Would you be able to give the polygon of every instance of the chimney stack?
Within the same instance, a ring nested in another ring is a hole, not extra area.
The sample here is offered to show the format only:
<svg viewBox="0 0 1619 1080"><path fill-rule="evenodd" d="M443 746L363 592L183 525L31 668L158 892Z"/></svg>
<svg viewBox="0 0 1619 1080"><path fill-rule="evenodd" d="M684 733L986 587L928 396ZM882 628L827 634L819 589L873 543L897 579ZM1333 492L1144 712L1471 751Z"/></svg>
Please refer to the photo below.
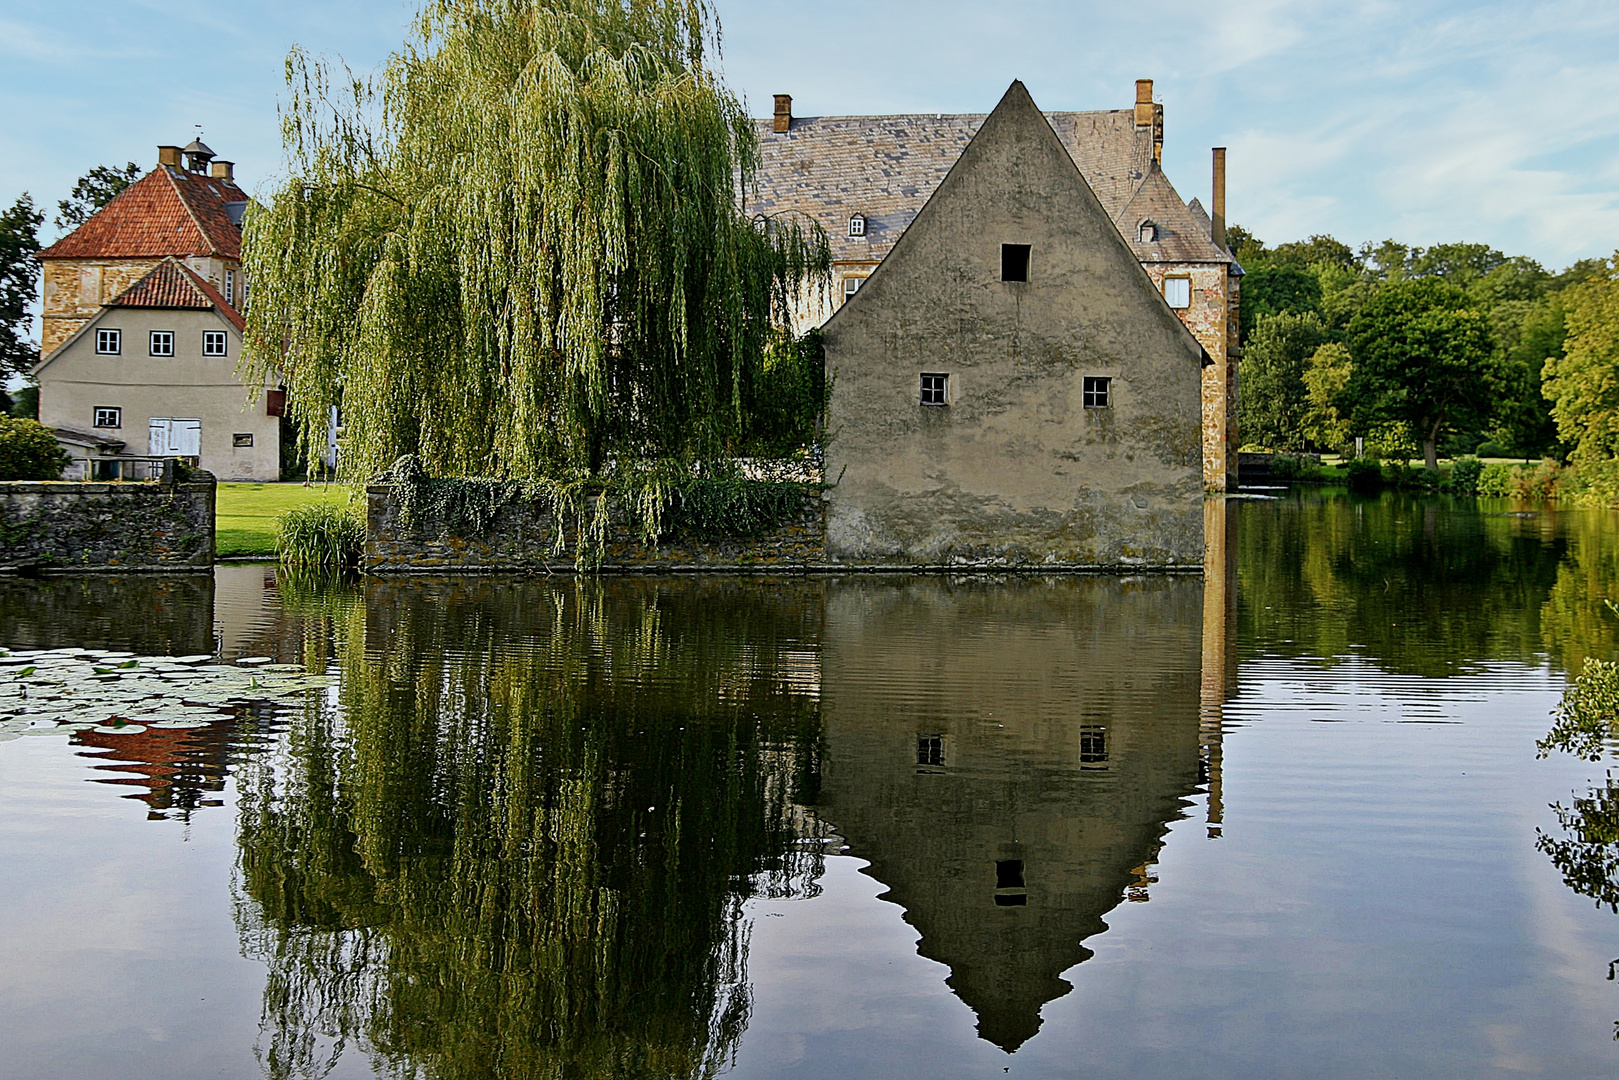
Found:
<svg viewBox="0 0 1619 1080"><path fill-rule="evenodd" d="M1153 86L1153 79L1137 79L1136 84L1136 97L1134 115L1134 122L1137 127L1151 126L1154 121L1154 111L1152 98Z"/></svg>
<svg viewBox="0 0 1619 1080"><path fill-rule="evenodd" d="M787 94L775 94L774 99L774 124L773 129L775 133L784 133L789 131L792 123L792 97Z"/></svg>
<svg viewBox="0 0 1619 1080"><path fill-rule="evenodd" d="M158 145L159 165L174 168L181 168L181 147L173 145Z"/></svg>
<svg viewBox="0 0 1619 1080"><path fill-rule="evenodd" d="M1227 246L1226 199L1226 147L1213 148L1212 208L1212 238L1215 244L1224 250Z"/></svg>
<svg viewBox="0 0 1619 1080"><path fill-rule="evenodd" d="M222 180L229 183L234 183L233 168L233 162L216 159L210 162L210 174L212 178Z"/></svg>

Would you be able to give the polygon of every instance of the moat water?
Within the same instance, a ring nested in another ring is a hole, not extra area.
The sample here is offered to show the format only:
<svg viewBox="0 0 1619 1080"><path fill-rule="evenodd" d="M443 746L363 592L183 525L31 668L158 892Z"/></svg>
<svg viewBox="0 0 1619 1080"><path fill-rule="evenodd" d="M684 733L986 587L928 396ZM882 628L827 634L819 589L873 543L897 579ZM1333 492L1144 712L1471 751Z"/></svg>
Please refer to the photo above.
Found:
<svg viewBox="0 0 1619 1080"><path fill-rule="evenodd" d="M1619 658L1619 515L1487 502L1309 493L1211 510L1216 553L1204 577L436 579L319 586L258 566L222 566L212 578L0 580L0 903L0 1077L864 1078L1051 1077L1610 1077L1618 1074L1619 786L1604 763L1536 753L1562 689L1588 658Z"/></svg>

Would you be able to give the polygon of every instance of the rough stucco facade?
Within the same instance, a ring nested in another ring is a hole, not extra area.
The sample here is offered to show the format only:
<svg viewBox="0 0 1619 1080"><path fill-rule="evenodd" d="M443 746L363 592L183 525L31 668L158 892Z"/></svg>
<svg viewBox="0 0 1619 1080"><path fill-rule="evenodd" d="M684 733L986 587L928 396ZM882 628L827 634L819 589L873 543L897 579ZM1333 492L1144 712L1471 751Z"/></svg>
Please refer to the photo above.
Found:
<svg viewBox="0 0 1619 1080"><path fill-rule="evenodd" d="M881 266L824 327L828 373L834 384L828 411L828 549L832 559L850 563L1197 567L1203 562L1203 486L1200 425L1203 349L1163 299L1022 84L1015 82ZM1003 281L1003 244L1029 246L1027 281ZM946 404L923 404L922 375L945 375ZM1085 407L1085 378L1110 380L1106 407Z"/></svg>

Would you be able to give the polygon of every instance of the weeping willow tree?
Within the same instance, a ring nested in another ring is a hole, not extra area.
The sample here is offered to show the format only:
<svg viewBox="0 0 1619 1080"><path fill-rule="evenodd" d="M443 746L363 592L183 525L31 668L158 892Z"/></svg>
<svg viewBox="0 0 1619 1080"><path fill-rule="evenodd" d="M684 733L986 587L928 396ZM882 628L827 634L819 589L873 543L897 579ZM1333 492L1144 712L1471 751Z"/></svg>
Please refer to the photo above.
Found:
<svg viewBox="0 0 1619 1080"><path fill-rule="evenodd" d="M553 585L475 582L368 584L362 635L340 638L341 714L323 699L292 724L279 751L243 762L239 808L238 917L245 953L268 966L260 1055L270 1078L321 1076L350 1048L369 1054L376 1073L397 1077L655 1080L715 1077L733 1057L749 1017L746 898L812 894L821 861L818 827L801 804L814 801L820 750L818 700L796 687L792 654L818 635L814 586L765 595L698 582Z"/></svg>
<svg viewBox="0 0 1619 1080"><path fill-rule="evenodd" d="M245 221L243 262L252 285L243 366L250 386L269 374L284 383L306 457L323 453L331 408L341 405L345 426L340 469L351 478L370 476L404 454L415 454L431 475L531 479L602 472L648 461L683 467L724 456L747 430L753 397L791 299L829 282L829 247L818 225L749 214L746 199L758 162L757 138L742 105L705 64L719 33L706 0L428 0L406 45L376 78L358 78L296 50L287 59L290 99L282 109L288 177Z"/></svg>

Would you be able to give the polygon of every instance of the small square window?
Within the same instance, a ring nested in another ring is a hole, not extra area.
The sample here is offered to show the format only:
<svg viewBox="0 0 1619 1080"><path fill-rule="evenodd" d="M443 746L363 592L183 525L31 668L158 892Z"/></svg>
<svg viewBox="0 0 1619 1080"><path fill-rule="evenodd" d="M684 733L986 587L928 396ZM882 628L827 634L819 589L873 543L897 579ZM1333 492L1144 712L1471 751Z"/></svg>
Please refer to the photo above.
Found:
<svg viewBox="0 0 1619 1080"><path fill-rule="evenodd" d="M96 334L96 352L100 354L117 355L121 353L121 329L97 329Z"/></svg>
<svg viewBox="0 0 1619 1080"><path fill-rule="evenodd" d="M1151 243L1157 241L1157 226L1150 220L1143 220L1138 227L1139 233L1139 241L1142 243Z"/></svg>
<svg viewBox="0 0 1619 1080"><path fill-rule="evenodd" d="M922 405L943 406L947 405L948 376L944 374L935 374L923 373L920 378L920 400Z"/></svg>
<svg viewBox="0 0 1619 1080"><path fill-rule="evenodd" d="M1093 377L1087 376L1083 378L1082 389L1083 407L1088 408L1106 408L1111 406L1111 379L1107 377Z"/></svg>
<svg viewBox="0 0 1619 1080"><path fill-rule="evenodd" d="M1001 860L996 862L996 869L997 889L1020 889L1025 887L1024 872L1024 865L1022 860Z"/></svg>
<svg viewBox="0 0 1619 1080"><path fill-rule="evenodd" d="M1002 280L1010 282L1027 282L1029 278L1030 256L1031 246L1024 244L1003 244L1001 248L1002 254Z"/></svg>
<svg viewBox="0 0 1619 1080"><path fill-rule="evenodd" d="M223 357L227 355L227 336L225 331L203 331L203 355L210 357Z"/></svg>
<svg viewBox="0 0 1619 1080"><path fill-rule="evenodd" d="M238 448L249 448L254 446L254 435L251 433L233 433L233 447Z"/></svg>
<svg viewBox="0 0 1619 1080"><path fill-rule="evenodd" d="M1170 307L1176 309L1185 309L1191 307L1191 280L1186 277L1169 277L1164 280L1163 294Z"/></svg>
<svg viewBox="0 0 1619 1080"><path fill-rule="evenodd" d="M1107 733L1105 726L1081 726L1080 734L1079 758L1081 765L1097 765L1108 761Z"/></svg>
<svg viewBox="0 0 1619 1080"><path fill-rule="evenodd" d="M862 237L866 235L866 228L867 220L864 215L857 214L851 216L848 221L848 235L852 238Z"/></svg>
<svg viewBox="0 0 1619 1080"><path fill-rule="evenodd" d="M943 762L942 741L942 735L917 735L917 765L922 766L942 766Z"/></svg>
<svg viewBox="0 0 1619 1080"><path fill-rule="evenodd" d="M93 426L97 428L121 428L121 408L115 407L96 407L93 411Z"/></svg>
<svg viewBox="0 0 1619 1080"><path fill-rule="evenodd" d="M843 293L844 301L847 302L863 285L865 278L854 276L845 276L843 280Z"/></svg>
<svg viewBox="0 0 1619 1080"><path fill-rule="evenodd" d="M994 901L996 906L1004 907L1027 906L1027 893L1007 893L996 895Z"/></svg>
<svg viewBox="0 0 1619 1080"><path fill-rule="evenodd" d="M158 357L172 357L174 353L174 331L151 331L149 351L151 356Z"/></svg>

